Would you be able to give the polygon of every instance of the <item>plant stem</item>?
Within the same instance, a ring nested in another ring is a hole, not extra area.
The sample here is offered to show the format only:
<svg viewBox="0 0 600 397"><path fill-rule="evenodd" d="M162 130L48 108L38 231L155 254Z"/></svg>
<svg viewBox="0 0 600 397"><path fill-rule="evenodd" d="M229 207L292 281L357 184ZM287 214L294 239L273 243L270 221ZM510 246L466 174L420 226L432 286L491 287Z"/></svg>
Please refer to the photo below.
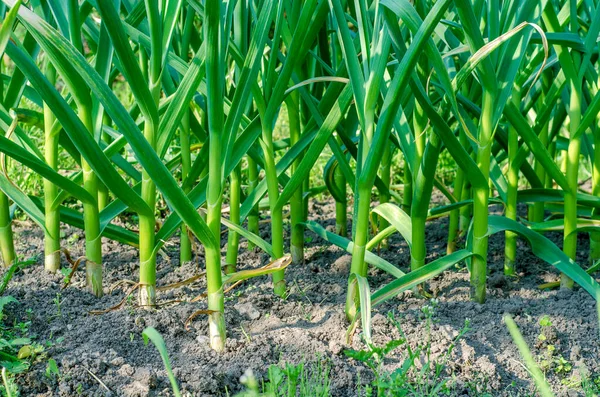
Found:
<svg viewBox="0 0 600 397"><path fill-rule="evenodd" d="M367 272L367 267L364 259L366 250L366 246L369 234L369 226L370 198L371 190L360 186L354 199L358 201L355 206L356 214L354 218L356 223L354 230L354 247L352 253L352 259L350 273L354 273L359 275L365 277ZM345 312L348 320L353 321L360 304L358 291L356 283L349 281Z"/></svg>
<svg viewBox="0 0 600 397"><path fill-rule="evenodd" d="M236 225L240 225L241 185L241 165L239 165L230 174L230 197L229 204L230 208L229 221ZM238 1L234 10L233 28L234 40L235 44L243 54L247 54L246 35L246 21L247 17L244 1ZM225 266L225 273L230 274L236 272L239 247L239 234L229 228L228 236ZM236 84L240 83L240 78L242 74L241 68L236 64L235 73Z"/></svg>
<svg viewBox="0 0 600 397"><path fill-rule="evenodd" d="M8 197L0 190L0 250L1 258L5 267L10 267L15 259L16 255L14 246L13 235L11 226L12 220L11 222Z"/></svg>
<svg viewBox="0 0 600 397"><path fill-rule="evenodd" d="M208 183L206 193L207 217L207 224L215 240L215 246L205 246L207 287L209 318L209 334L211 347L218 352L224 351L226 339L224 315L224 297L222 281L220 244L221 236L221 221L223 190L222 181L223 168L222 149L224 121L223 97L224 93L224 68L220 45L223 38L222 0L206 0L205 5L205 39L208 44L206 55L207 101L207 110L209 133Z"/></svg>
<svg viewBox="0 0 600 397"><path fill-rule="evenodd" d="M425 265L426 249L426 243L425 230L426 218L424 217L411 214L412 234L411 259L411 271L415 271Z"/></svg>
<svg viewBox="0 0 600 397"><path fill-rule="evenodd" d="M100 181L98 183L98 208L100 212L108 205L110 200L109 191L106 185ZM105 113L103 108L101 106L99 110L103 114L102 116L103 124L110 125L111 121L107 114ZM101 137L102 141L108 145L112 142L112 138L106 132L102 132Z"/></svg>
<svg viewBox="0 0 600 397"><path fill-rule="evenodd" d="M518 133L515 128L511 125L508 131L508 161L507 184L506 218L517 221L517 201L518 181L519 167L516 163L516 159L519 148L518 145ZM515 275L515 269L517 246L517 234L507 230L505 233L505 252L504 275ZM517 107L520 105L521 97L519 87L515 86L513 90L512 101Z"/></svg>
<svg viewBox="0 0 600 397"><path fill-rule="evenodd" d="M471 296L474 301L481 303L485 302L486 296L487 262L488 242L488 210L489 188L486 186L473 187L473 233L472 250L475 255L472 260L471 277ZM479 145L477 153L477 163L478 167L487 181L489 178L489 174L493 129L494 97L490 90L484 89L480 124L479 139Z"/></svg>
<svg viewBox="0 0 600 397"><path fill-rule="evenodd" d="M98 297L103 296L102 283L102 244L100 230L99 214L97 198L99 181L97 176L85 159L81 158L81 164L83 176L83 187L96 201L83 203L83 211L86 248L86 286L91 293ZM83 53L83 47L81 27L78 1L72 0L67 2L67 7L70 19L69 29L70 33L70 39L73 45L79 52ZM78 97L78 115L90 136L94 136L94 121L92 99L90 93L86 93Z"/></svg>
<svg viewBox="0 0 600 397"><path fill-rule="evenodd" d="M564 192L564 231L563 250L566 255L573 260L576 260L577 246L577 197L578 185L577 181L579 168L579 160L581 148L581 136L574 137L581 121L581 93L580 89L572 79L571 82L571 92L569 112L571 138L569 142L566 158L566 176L570 191ZM572 289L574 284L573 280L563 273L561 275L561 288L566 289Z"/></svg>
<svg viewBox="0 0 600 397"><path fill-rule="evenodd" d="M544 218L545 204L544 202L537 202L532 204L531 211L529 218L530 222L542 222ZM539 179L544 183L546 178L546 173L544 167L537 160L534 166L534 170ZM542 129L539 136L540 140L545 147L549 146L548 145L549 131L549 126L546 124Z"/></svg>
<svg viewBox="0 0 600 397"><path fill-rule="evenodd" d="M468 230L470 224L472 213L472 205L466 205L461 207L459 211L459 226L458 235L461 236ZM472 187L467 179L465 180L463 186L461 194L461 201L469 200L472 196Z"/></svg>
<svg viewBox="0 0 600 397"><path fill-rule="evenodd" d="M304 262L304 227L301 225L304 220L303 186L301 184L296 190L290 199L291 234L290 239L290 250L293 263L298 264ZM297 92L293 92L286 100L289 122L290 142L290 146L294 145L300 140L301 132L301 126L299 100L299 96ZM298 168L302 160L302 156L298 156L294 161L291 167L292 176Z"/></svg>
<svg viewBox="0 0 600 397"><path fill-rule="evenodd" d="M84 222L86 246L86 283L87 287L95 296L100 297L103 295L102 286L102 249L100 229L99 214L97 202L92 203L84 203ZM84 187L92 197L98 197L98 178L86 161L82 157L83 183ZM93 134L93 121L91 111L91 106L80 106L79 111L79 116L89 133Z"/></svg>
<svg viewBox="0 0 600 397"><path fill-rule="evenodd" d="M190 114L188 110L183 117L180 133L181 159L181 165L182 181L184 181L190 172L191 164L189 121ZM182 223L180 234L180 265L190 261L191 261L192 257L191 240L189 235L187 226ZM189 183L184 189L184 193L188 194L191 188L190 188Z"/></svg>
<svg viewBox="0 0 600 397"><path fill-rule="evenodd" d="M255 190L258 185L259 172L257 163L249 156L247 157L248 167L248 192L250 193ZM259 235L259 226L258 211L259 213L258 205L256 205L249 214L247 218L248 227L248 231L257 235ZM256 247L252 242L248 241L248 250L252 250Z"/></svg>
<svg viewBox="0 0 600 397"><path fill-rule="evenodd" d="M384 184L388 190L387 192L380 192L379 196L379 200L380 204L387 203L390 201L390 196L389 192L391 181L391 164L393 155L392 146L389 144L386 146L382 156L380 172L380 177ZM389 226L389 222L383 217L379 217L379 221L378 228L379 231L383 230ZM389 246L388 240L386 237L381 243L381 248L388 248Z"/></svg>
<svg viewBox="0 0 600 397"><path fill-rule="evenodd" d="M155 232L156 222L155 218L156 198L156 186L146 171L142 169L142 177L141 196L151 210L148 214L138 214L139 218L139 242L140 264L140 275L139 304L145 307L152 307L156 306L156 266L155 239ZM156 147L155 120L146 120L144 127L144 137L155 150ZM158 103L159 97L159 86L156 86L151 92L156 103Z"/></svg>
<svg viewBox="0 0 600 397"><path fill-rule="evenodd" d="M412 186L411 217L412 235L411 258L411 271L417 270L425 264L426 248L425 224L426 220L426 207L424 214L422 210L423 206L421 202L424 200L429 201L428 197L424 197L425 189L424 185L428 183L422 176L426 172L425 167L431 166L423 159L427 145L427 137L425 129L428 121L420 103L416 101L414 112L413 124L415 144L415 162L412 177Z"/></svg>
<svg viewBox="0 0 600 397"><path fill-rule="evenodd" d="M273 132L267 121L267 124L263 124L263 129L261 145L264 153L265 174L267 181L267 187L269 204L271 211L271 235L274 259L278 259L282 257L284 253L283 222L283 213L282 209L277 209L276 205L279 198L279 188L274 155L273 141L272 138ZM281 297L285 296L286 288L283 269L272 274L273 288L275 294Z"/></svg>
<svg viewBox="0 0 600 397"><path fill-rule="evenodd" d="M98 202L98 210L101 211L108 205L109 201L109 191L105 184L99 180L97 188L98 194L97 198ZM102 133L101 138L105 143L110 144L110 137L106 133ZM104 121L107 121L107 118L105 116Z"/></svg>
<svg viewBox="0 0 600 397"><path fill-rule="evenodd" d="M402 208L406 213L410 213L411 203L413 194L412 183L412 173L405 157L404 170L403 193L403 199Z"/></svg>
<svg viewBox="0 0 600 397"><path fill-rule="evenodd" d="M46 228L44 241L45 247L45 257L44 266L46 271L54 273L60 269L60 214L58 208L53 208L54 201L58 195L58 187L48 180L44 179L44 187L45 225ZM45 138L44 155L46 162L52 169L57 170L58 162L58 131L54 131L53 126L55 121L55 117L49 107L44 102L44 128ZM46 66L46 76L51 83L54 83L56 78L56 70L49 62Z"/></svg>
<svg viewBox="0 0 600 397"><path fill-rule="evenodd" d="M208 301L208 309L213 312L209 316L209 330L211 347L217 351L223 351L225 343L224 302L224 297L222 287L221 260L220 246L221 224L222 188L221 183L221 166L220 157L221 155L220 134L214 133L210 137L209 166L209 182L207 188L207 224L211 231L217 242L217 247L205 247L206 259L207 285Z"/></svg>
<svg viewBox="0 0 600 397"><path fill-rule="evenodd" d="M450 211L449 220L448 238L447 247L447 254L455 253L457 241L459 234L459 226L460 208ZM464 183L465 175L463 170L459 167L457 170L454 182L454 188L453 193L455 198L460 201L462 196L462 192L464 187Z"/></svg>
<svg viewBox="0 0 600 397"><path fill-rule="evenodd" d="M240 225L241 178L241 165L238 165L230 175L230 208L229 219L234 225ZM230 274L235 272L237 268L237 262L239 246L239 233L229 229L228 234L227 248L225 265L225 273Z"/></svg>
<svg viewBox="0 0 600 397"><path fill-rule="evenodd" d="M336 233L342 237L346 237L348 233L347 226L347 210L346 187L347 181L339 166L334 170L334 182L337 187L344 193L343 201L336 201Z"/></svg>

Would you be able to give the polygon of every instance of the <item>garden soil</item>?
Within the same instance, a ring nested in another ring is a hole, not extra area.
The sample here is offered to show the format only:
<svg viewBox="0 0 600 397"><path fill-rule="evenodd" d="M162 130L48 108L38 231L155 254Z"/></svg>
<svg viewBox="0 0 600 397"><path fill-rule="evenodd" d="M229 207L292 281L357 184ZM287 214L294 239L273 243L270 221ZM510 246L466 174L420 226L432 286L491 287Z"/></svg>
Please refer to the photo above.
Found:
<svg viewBox="0 0 600 397"><path fill-rule="evenodd" d="M346 344L347 323L343 314L350 255L307 231L305 264L288 266L286 273L289 292L287 300L273 296L269 277L260 277L244 282L226 295L227 345L223 355L209 349L206 317L201 315L186 323L191 314L206 308L203 298L196 303L185 303L205 292L203 281L159 293L160 307L154 311L136 307L135 296L125 297L138 272L137 249L104 240L105 297L97 299L84 290L84 268L78 270L70 286L63 290L63 274L49 274L43 271L43 232L28 222L15 222L17 249L22 258L37 257L37 263L16 274L6 292L20 302L5 309L8 322L30 322L29 331L35 342L46 346L43 356L34 361L29 371L16 377L22 396L172 396L160 354L152 344L145 346L141 334L145 327L155 327L165 339L174 372L184 396L231 396L243 389L239 378L249 369L259 378L265 378L269 365L305 361L309 369L316 360L328 367L332 396L357 396L359 389L374 379L371 370L364 364L347 357L345 349L364 349L359 327L350 344ZM483 306L469 300L469 276L463 264L445 272L428 283L427 287L435 298L434 303L409 291L373 309L373 340L378 346L403 337L412 348L428 340L431 360L448 363L441 377L447 379L449 394L460 396L530 396L534 388L523 362L502 320L504 313L512 314L537 359L543 358L549 344L555 347L554 357L562 356L572 367L571 372L548 371L547 377L558 396L577 396L582 392L571 386L584 374L600 374L598 319L594 299L579 287L571 292L538 290L538 284L558 280L555 269L535 257L525 241L518 241L518 277L507 280L502 276L504 235L496 235L490 238L488 300ZM202 248L196 247L195 260L182 266L178 264L178 242L175 238L166 244L158 259L158 284L162 286L185 280L203 270ZM428 262L446 253L447 219L442 218L427 223ZM398 234L389 239L389 249L381 250L380 255L406 271L410 262L408 246ZM313 218L332 231L335 223L333 203L312 201L310 212ZM249 252L243 240L239 260L239 269L252 269L269 263L269 256L257 251ZM84 253L83 232L64 226L65 245L75 257ZM400 346L385 361L385 370L392 370L400 366L406 356L407 346ZM391 277L376 269L370 269L369 282L372 291L391 281ZM587 263L588 238L582 233L579 247L580 263ZM46 376L48 358L56 360L59 376ZM99 316L90 313L111 308L125 299L123 306ZM539 320L548 315L552 325L542 330ZM433 306L432 321L428 322L422 309ZM424 352L422 358L415 360L415 369L427 364ZM548 235L560 246L561 234ZM264 224L262 237L269 238L268 224ZM391 314L399 323L402 334L389 318ZM468 321L468 331L454 344ZM541 333L547 339L541 344Z"/></svg>

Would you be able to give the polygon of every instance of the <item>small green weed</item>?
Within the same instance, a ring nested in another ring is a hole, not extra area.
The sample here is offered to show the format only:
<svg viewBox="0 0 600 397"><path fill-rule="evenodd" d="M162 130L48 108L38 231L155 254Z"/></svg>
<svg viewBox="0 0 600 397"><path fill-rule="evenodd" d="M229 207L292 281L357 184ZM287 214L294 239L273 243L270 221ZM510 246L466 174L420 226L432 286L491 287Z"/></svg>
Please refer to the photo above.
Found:
<svg viewBox="0 0 600 397"><path fill-rule="evenodd" d="M307 365L304 361L296 364L285 363L281 365L271 365L268 370L268 380L264 381L261 388L259 383L251 370L246 371L239 381L247 388L244 392L239 393L234 397L286 397L290 396L307 397L327 397L331 395L330 372L330 365L328 361L317 358L316 362Z"/></svg>
<svg viewBox="0 0 600 397"><path fill-rule="evenodd" d="M537 338L536 346L542 351L539 357L539 363L540 369L544 372L552 371L557 375L563 378L561 383L566 384L572 383L567 379L573 368L571 363L557 350L555 342L556 338L552 329L553 325L551 319L547 314L538 321L541 328Z"/></svg>
<svg viewBox="0 0 600 397"><path fill-rule="evenodd" d="M383 346L370 345L367 349L358 351L354 350L345 351L346 355L365 364L373 373L375 380L370 384L359 390L359 396L433 396L446 395L451 394L447 364L456 343L469 331L469 321L466 320L463 328L450 344L444 354L434 358L431 353L431 331L437 302L434 300L422 309L426 327L426 334L422 340L418 342L415 348L411 347L394 313L388 313L388 319L397 329L400 335L400 339L394 339ZM401 362L400 366L392 371L386 370L384 365L387 359L391 357L392 353L400 349L401 353L393 358ZM416 364L421 362L420 369Z"/></svg>

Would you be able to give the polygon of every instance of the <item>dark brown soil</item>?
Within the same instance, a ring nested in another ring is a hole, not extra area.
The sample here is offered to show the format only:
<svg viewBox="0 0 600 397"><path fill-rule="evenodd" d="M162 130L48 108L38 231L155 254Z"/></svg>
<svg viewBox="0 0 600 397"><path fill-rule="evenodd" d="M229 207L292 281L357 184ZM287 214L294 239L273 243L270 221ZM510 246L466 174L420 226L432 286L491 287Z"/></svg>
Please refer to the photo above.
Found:
<svg viewBox="0 0 600 397"><path fill-rule="evenodd" d="M205 396L233 395L240 390L239 377L250 367L257 375L264 376L270 364L327 359L331 366L332 393L337 396L357 396L357 382L369 382L372 378L367 367L343 355L347 324L343 313L350 256L307 231L306 264L291 265L286 272L290 295L285 301L272 295L270 280L266 277L250 280L228 294L226 312L228 339L225 354L217 355L207 346L207 325L204 317L195 318L188 332L183 324L191 314L205 307L204 303L171 303L152 311L136 308L131 301L118 310L102 315L90 315L89 311L108 308L122 300L130 286L124 285L109 289L119 281L135 279L138 269L136 249L105 240L105 276L106 296L98 300L83 290L83 269L79 270L71 286L61 292L64 276L46 274L42 268L43 234L28 222L15 225L19 253L25 258L38 255L37 264L15 275L7 291L21 303L8 308L8 321L31 321L30 330L38 343L55 342L46 352L58 363L61 375L58 380L45 376L47 361L35 362L30 371L16 378L22 395L27 396L171 396L168 380L159 354L152 345L145 346L140 332L151 325L165 337L174 370L184 395ZM519 279L506 281L502 275L504 236L496 235L490 239L490 279L487 304L481 305L469 301L468 274L463 266L447 272L428 283L438 302L431 333L431 352L434 357L443 354L469 318L471 329L457 345L449 363L452 393L456 395L530 395L533 386L502 319L504 312L512 313L535 355L542 355L545 347L536 342L540 331L539 319L548 314L553 324L548 334L559 353L574 366L570 374L558 375L549 370L547 376L558 395L580 395L581 391L565 386L566 381L583 373L600 374L598 324L594 299L578 287L571 293L537 290L538 283L557 280L555 270L532 255L525 242L519 242ZM420 310L428 301L406 293L373 310L373 340L379 344L400 336L385 317L393 309L411 345L427 337L426 325ZM158 280L162 286L186 279L203 269L202 255L197 256L196 262L178 266L177 242L174 238L159 257ZM445 254L448 221L444 218L427 224L429 260ZM408 248L398 235L390 239L390 249L380 254L404 270L409 264ZM201 281L193 285L164 292L158 297L161 302L188 300L201 294L205 283ZM322 225L332 228L334 212L332 204L313 202L310 212ZM254 268L269 262L266 254L247 251L243 242L239 268ZM74 256L83 254L83 232L65 227L66 239ZM369 280L371 291L390 281L391 277L372 269ZM586 260L587 236L580 238L581 264ZM354 336L352 347L358 349L364 347L359 337ZM393 354L387 368L401 365ZM90 373L94 374L111 392L107 391ZM559 243L561 236L551 236Z"/></svg>

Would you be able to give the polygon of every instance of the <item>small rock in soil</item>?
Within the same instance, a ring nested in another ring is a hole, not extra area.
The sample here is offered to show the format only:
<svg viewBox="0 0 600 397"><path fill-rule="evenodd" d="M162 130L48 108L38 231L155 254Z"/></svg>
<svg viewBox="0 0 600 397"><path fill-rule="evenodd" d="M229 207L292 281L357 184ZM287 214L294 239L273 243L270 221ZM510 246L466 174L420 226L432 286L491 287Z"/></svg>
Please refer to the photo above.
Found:
<svg viewBox="0 0 600 397"><path fill-rule="evenodd" d="M142 384L149 387L155 387L157 383L156 373L150 368L141 367L136 369L134 373L133 378L138 381Z"/></svg>
<svg viewBox="0 0 600 397"><path fill-rule="evenodd" d="M201 345L208 345L209 341L209 337L208 337L204 335L199 335L196 337L196 341Z"/></svg>
<svg viewBox="0 0 600 397"><path fill-rule="evenodd" d="M331 266L331 270L333 273L340 274L348 274L349 271L352 258L350 255L344 255L334 261Z"/></svg>
<svg viewBox="0 0 600 397"><path fill-rule="evenodd" d="M134 381L134 382L125 386L122 391L125 397L145 397L149 396L150 389L149 386L144 384L139 381Z"/></svg>
<svg viewBox="0 0 600 397"><path fill-rule="evenodd" d="M260 311L255 308L251 303L239 303L234 306L234 309L241 315L251 320L257 320L261 315Z"/></svg>

